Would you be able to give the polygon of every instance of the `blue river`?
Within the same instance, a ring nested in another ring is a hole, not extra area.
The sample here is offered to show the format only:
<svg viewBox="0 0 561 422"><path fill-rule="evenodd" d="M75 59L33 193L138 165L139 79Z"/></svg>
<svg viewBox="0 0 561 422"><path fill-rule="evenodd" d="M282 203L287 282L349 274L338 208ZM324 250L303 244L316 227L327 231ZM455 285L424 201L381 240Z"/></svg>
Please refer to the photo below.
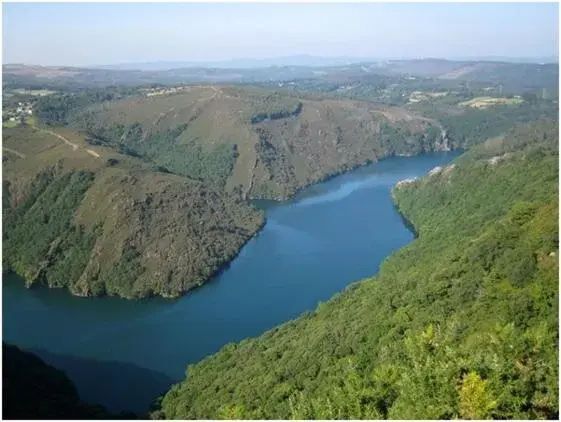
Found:
<svg viewBox="0 0 561 422"><path fill-rule="evenodd" d="M458 153L441 153L408 158L390 158L307 188L290 201L279 203L261 201L257 204L265 209L267 221L262 231L248 242L226 271L200 288L177 300L156 299L141 301L130 301L114 298L77 298L64 291L43 288L25 289L19 276L8 275L3 278L3 340L36 353L46 361L65 371L75 383L83 400L105 405L111 410L146 411L154 398L168 389L170 385L184 378L187 366L217 351L226 344L257 335L306 311L314 310L320 301L325 301L351 283L376 274L381 262L394 251L412 241L413 237L394 207L390 195L390 188L401 179L421 176L437 165L444 165L456 157Z"/></svg>

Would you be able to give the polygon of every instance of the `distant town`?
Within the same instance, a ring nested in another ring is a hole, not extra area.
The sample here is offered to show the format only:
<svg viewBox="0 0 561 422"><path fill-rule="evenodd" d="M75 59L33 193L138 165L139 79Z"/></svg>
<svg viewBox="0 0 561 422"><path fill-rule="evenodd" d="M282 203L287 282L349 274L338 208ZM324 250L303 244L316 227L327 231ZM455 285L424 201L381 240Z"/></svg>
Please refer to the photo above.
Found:
<svg viewBox="0 0 561 422"><path fill-rule="evenodd" d="M33 115L32 104L28 103L19 102L17 107L15 109L11 109L3 110L3 121L8 121L15 122L24 119L29 116Z"/></svg>

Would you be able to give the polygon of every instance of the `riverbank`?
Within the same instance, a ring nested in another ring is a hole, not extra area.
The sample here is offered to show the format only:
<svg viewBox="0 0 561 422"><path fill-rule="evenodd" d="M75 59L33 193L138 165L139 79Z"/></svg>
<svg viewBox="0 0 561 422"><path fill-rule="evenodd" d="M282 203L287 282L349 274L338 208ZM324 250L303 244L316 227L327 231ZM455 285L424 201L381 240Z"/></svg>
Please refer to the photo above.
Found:
<svg viewBox="0 0 561 422"><path fill-rule="evenodd" d="M211 419L224 418L255 419L468 419L476 416L482 419L558 419L557 378L558 313L553 300L558 293L558 148L557 125L549 132L540 133L539 128L513 135L505 149L524 149L505 162L494 164L471 153L449 172L433 170L419 182L396 191L399 208L417 227L419 238L388 255L380 271L316 307L315 311L258 336L226 347L188 369L188 377L164 397L159 415L171 419ZM470 399L474 384L485 393L481 402L474 408ZM355 251L341 252L340 266ZM480 150L484 159L497 155ZM551 141L524 148L529 143L547 140ZM403 173L395 182L414 176Z"/></svg>
<svg viewBox="0 0 561 422"><path fill-rule="evenodd" d="M132 410L143 413L150 404L117 389L128 383L145 385L147 396L156 397L160 392L153 380L154 372L176 381L185 377L185 368L216 352L226 344L257 336L270 329L317 308L318 302L325 302L352 283L376 274L382 261L414 239L394 208L390 195L391 187L404 178L423 175L433 167L449 162L455 154L438 154L407 158L390 158L315 186L292 201L264 206L267 222L256 236L252 237L227 268L205 285L180 298L131 301L110 297L84 299L72 296L65 291L43 288L26 290L21 279L5 280L3 288L4 340L27 349L40 349L50 353L39 356L68 373L85 400L106 405L111 410ZM92 377L81 365L93 360L112 370L104 379ZM118 361L124 365L105 364ZM55 360L54 355L68 358Z"/></svg>

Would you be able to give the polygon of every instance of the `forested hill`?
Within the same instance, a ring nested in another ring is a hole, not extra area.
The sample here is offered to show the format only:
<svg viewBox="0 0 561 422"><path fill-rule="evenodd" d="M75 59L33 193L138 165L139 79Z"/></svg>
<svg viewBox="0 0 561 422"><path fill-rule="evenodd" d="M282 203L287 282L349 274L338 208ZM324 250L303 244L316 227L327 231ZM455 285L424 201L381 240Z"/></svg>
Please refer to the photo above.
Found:
<svg viewBox="0 0 561 422"><path fill-rule="evenodd" d="M237 254L239 250L263 224L263 213L234 196L226 194L200 181L167 173L138 159L109 148L89 145L79 133L59 128L43 129L25 125L3 130L3 245L2 255L3 271L11 270L24 277L28 286L42 283L51 287L66 288L73 294L82 296L111 295L132 298L151 296L176 297L203 283Z"/></svg>
<svg viewBox="0 0 561 422"><path fill-rule="evenodd" d="M362 92L361 100L312 92L289 92L243 86L198 85L148 88L117 87L41 97L35 105L38 121L48 125L66 125L89 134L86 139L92 146L110 147L143 160L169 172L203 181L227 192L239 193L248 198L287 199L300 189L327 177L392 155L409 155L471 146L505 132L517 123L537 120L542 116L557 116L557 104L547 100L478 96L489 93L483 90L460 96L458 85L450 92L433 85L422 93L407 85L394 93L401 99L398 107L389 104L380 90L367 84L353 87Z"/></svg>
<svg viewBox="0 0 561 422"><path fill-rule="evenodd" d="M558 418L558 122L541 122L512 131L506 138L495 138L469 151L447 167L436 170L417 182L400 184L393 192L397 205L420 234L415 241L385 260L377 277L358 282L312 312L255 338L225 346L221 351L188 369L188 378L168 391L153 417L183 419L241 418L354 419L362 418L433 419L517 419Z"/></svg>
<svg viewBox="0 0 561 422"><path fill-rule="evenodd" d="M247 204L247 198L286 199L304 187L353 168L388 157L470 147L507 131L513 125L558 115L558 104L553 98L492 96L487 87L467 92L459 86L442 91L440 86L426 86L422 92L407 84L403 87L365 90L363 98L329 97L317 92L290 92L244 86L195 85L123 87L117 86L73 92L12 92L6 108L3 136L3 270L11 270L24 277L28 286L40 283L66 289L79 296L117 295L128 299L152 296L177 297L207 281L235 256L264 223L263 212ZM398 95L403 106L390 105L385 95ZM25 115L18 111L20 101L25 101Z"/></svg>
<svg viewBox="0 0 561 422"><path fill-rule="evenodd" d="M410 155L456 147L443 138L439 122L398 108L375 103L344 100L315 99L255 88L203 85L154 88L92 90L78 94L49 96L39 100L36 105L37 117L44 124L69 126L87 133L89 144L111 147L179 175L197 179L229 192L239 192L250 198L287 199L301 188L331 175L392 155Z"/></svg>
<svg viewBox="0 0 561 422"><path fill-rule="evenodd" d="M117 415L108 413L102 406L86 404L80 400L74 384L63 372L45 363L38 357L15 346L2 343L2 417L9 420L18 419L135 419L136 415L129 413L124 413Z"/></svg>

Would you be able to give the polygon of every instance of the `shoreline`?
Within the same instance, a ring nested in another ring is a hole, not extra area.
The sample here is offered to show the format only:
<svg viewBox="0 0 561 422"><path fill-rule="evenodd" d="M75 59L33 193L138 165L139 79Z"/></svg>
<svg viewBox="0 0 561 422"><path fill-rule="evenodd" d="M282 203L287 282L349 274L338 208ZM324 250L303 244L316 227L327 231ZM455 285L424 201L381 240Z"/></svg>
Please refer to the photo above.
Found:
<svg viewBox="0 0 561 422"><path fill-rule="evenodd" d="M416 157L428 154L443 153L453 153L462 149L455 149L448 151L434 151L424 152L407 156L392 154L374 160L370 159L362 163L327 174L323 177L313 182L300 186L288 197L281 199L275 198L249 197L244 200L248 206L255 207L263 213L263 219L261 223L251 235L242 243L235 253L229 257L213 271L207 279L199 283L195 283L177 295L169 296L155 293L151 293L141 297L129 297L117 295L110 295L106 293L99 295L85 295L77 294L68 287L61 287L56 289L62 289L72 296L81 298L90 299L115 298L123 300L140 302L158 299L169 301L179 300L187 295L191 292L211 282L226 272L245 246L254 238L259 235L267 223L267 218L265 214L265 210L251 203L251 201L260 200L266 200L271 201L278 205L291 201L297 194L314 185L330 181L335 178L352 172L369 165L376 164L388 159L395 158L407 158ZM415 239L419 236L413 224L402 214L393 197L393 190L395 186L390 194L394 208L399 215L407 229L413 233ZM23 279L26 289L31 289L39 287L50 289L57 288L49 286L47 280L28 285L24 277L11 268L7 268L3 272L7 271L17 275Z"/></svg>
<svg viewBox="0 0 561 422"><path fill-rule="evenodd" d="M394 210L395 210L400 217L404 225L413 235L415 240L419 237L419 233L415 226L414 225L403 213L400 209L399 206L395 200L392 194L392 201Z"/></svg>
<svg viewBox="0 0 561 422"><path fill-rule="evenodd" d="M425 155L441 153L450 154L448 153L465 152L463 148L458 147L446 150L422 151L416 154L408 154L410 155L392 153L384 156L376 157L373 159L369 159L361 163L355 164L347 168L344 168L328 173L324 176L308 183L294 188L294 192L290 195L282 198L270 198L259 196L249 196L245 201L260 200L272 201L278 204L292 200L297 194L314 185L327 182L339 176L345 175L364 167L382 162L382 161L393 158L411 158Z"/></svg>

